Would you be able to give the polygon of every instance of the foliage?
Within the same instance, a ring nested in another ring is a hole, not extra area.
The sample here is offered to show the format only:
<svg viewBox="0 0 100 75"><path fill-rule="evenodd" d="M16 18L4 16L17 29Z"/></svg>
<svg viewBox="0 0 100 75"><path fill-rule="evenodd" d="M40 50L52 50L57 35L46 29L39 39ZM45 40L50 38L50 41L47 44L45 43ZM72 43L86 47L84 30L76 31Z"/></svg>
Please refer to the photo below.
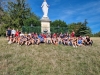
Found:
<svg viewBox="0 0 100 75"><path fill-rule="evenodd" d="M56 20L51 22L51 27L59 27L57 26L62 27L67 27L67 26L66 22L65 22L61 20Z"/></svg>
<svg viewBox="0 0 100 75"><path fill-rule="evenodd" d="M52 22L51 23L51 31L52 33L56 32L57 33L62 33L60 32L64 33L68 31L68 27L66 23L67 22L65 22L61 20L56 20Z"/></svg>
<svg viewBox="0 0 100 75"><path fill-rule="evenodd" d="M70 33L71 33L73 29L75 32L77 37L78 36L83 35L81 36L87 35L91 35L91 30L87 25L88 23L85 19L84 23L80 22L76 23L72 23L68 25L69 34Z"/></svg>
<svg viewBox="0 0 100 75"><path fill-rule="evenodd" d="M23 26L22 28L22 32L25 33L30 33L34 32L35 33L39 33L37 34L41 33L41 27L39 26L34 27L36 26Z"/></svg>
<svg viewBox="0 0 100 75"><path fill-rule="evenodd" d="M80 22L76 23L72 23L68 25L68 29L69 33L71 33L73 29L74 30L76 34L77 32L81 26L82 23Z"/></svg>
<svg viewBox="0 0 100 75"><path fill-rule="evenodd" d="M41 24L40 25L40 20L39 19L41 18L37 17L34 13L31 13L30 16L30 18L26 19L24 22L24 26L29 26L33 25L34 26L40 26Z"/></svg>
<svg viewBox="0 0 100 75"><path fill-rule="evenodd" d="M92 34L93 37L100 37L100 30L98 33Z"/></svg>
<svg viewBox="0 0 100 75"><path fill-rule="evenodd" d="M15 1L9 1L8 4L8 9L5 11L3 12L5 13L3 17L2 15L2 20L3 24L0 28L5 30L9 27L13 28L17 29L16 28L21 30L22 27L26 25L27 26L31 25L31 23L35 25L40 25L39 18L38 16L33 13L31 13L31 9L30 8L26 2L26 0L17 0ZM5 32L1 32L4 34L5 34Z"/></svg>
<svg viewBox="0 0 100 75"><path fill-rule="evenodd" d="M0 25L2 22L3 10L1 6L0 7Z"/></svg>
<svg viewBox="0 0 100 75"><path fill-rule="evenodd" d="M79 29L76 34L77 36L84 35L82 36L86 35L90 35L91 33L91 29L88 27L87 26L88 22L85 20L83 24L82 23Z"/></svg>

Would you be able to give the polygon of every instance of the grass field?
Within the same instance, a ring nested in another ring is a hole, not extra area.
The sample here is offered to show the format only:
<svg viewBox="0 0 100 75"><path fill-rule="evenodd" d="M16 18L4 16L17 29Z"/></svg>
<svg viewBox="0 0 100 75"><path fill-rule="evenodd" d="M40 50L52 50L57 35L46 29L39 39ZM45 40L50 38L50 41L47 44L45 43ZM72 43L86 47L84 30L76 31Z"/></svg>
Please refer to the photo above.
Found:
<svg viewBox="0 0 100 75"><path fill-rule="evenodd" d="M58 46L52 45L40 44L39 46L35 45L31 46L20 46L16 44L14 44L8 45L6 39L7 38L0 38L0 75L100 75L100 38L92 38L94 42L93 46L88 46L75 48L67 46L60 45Z"/></svg>

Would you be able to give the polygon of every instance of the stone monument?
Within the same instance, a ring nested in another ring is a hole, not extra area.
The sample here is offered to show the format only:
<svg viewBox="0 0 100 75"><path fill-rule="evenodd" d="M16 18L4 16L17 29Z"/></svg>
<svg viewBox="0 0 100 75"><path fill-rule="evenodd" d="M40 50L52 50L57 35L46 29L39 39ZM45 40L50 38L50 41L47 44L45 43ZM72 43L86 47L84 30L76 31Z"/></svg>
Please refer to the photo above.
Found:
<svg viewBox="0 0 100 75"><path fill-rule="evenodd" d="M50 20L48 16L48 9L49 5L47 4L46 0L44 0L44 3L43 1L41 8L42 6L43 16L41 19L41 32L44 33L50 33Z"/></svg>

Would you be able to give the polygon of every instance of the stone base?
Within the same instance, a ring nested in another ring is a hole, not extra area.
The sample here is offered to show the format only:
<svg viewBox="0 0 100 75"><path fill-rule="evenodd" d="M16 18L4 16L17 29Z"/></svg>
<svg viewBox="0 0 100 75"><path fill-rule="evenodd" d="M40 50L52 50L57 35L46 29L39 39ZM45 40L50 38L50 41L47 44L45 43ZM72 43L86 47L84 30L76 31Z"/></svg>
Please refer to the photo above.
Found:
<svg viewBox="0 0 100 75"><path fill-rule="evenodd" d="M41 21L45 21L50 22L50 21L49 17L42 17Z"/></svg>
<svg viewBox="0 0 100 75"><path fill-rule="evenodd" d="M52 33L50 31L50 19L47 17L43 17L41 20L41 33L50 33L48 34Z"/></svg>

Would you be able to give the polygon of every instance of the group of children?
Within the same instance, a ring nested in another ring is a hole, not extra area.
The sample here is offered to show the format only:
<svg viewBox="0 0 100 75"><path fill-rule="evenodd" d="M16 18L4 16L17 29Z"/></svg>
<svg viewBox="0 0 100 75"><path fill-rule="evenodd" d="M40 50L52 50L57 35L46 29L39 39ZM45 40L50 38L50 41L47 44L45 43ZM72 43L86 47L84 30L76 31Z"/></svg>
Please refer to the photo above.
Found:
<svg viewBox="0 0 100 75"><path fill-rule="evenodd" d="M29 46L30 45L36 45L34 44L38 45L42 43L51 44L58 45L62 45L60 44L65 45L66 45L75 47L80 46L92 45L93 41L91 40L89 36L82 36L84 37L81 36L77 37L76 38L75 33L73 30L71 34L66 33L62 34L63 33L57 34L59 33L47 34L40 34L34 33L24 34L20 32L17 30L12 29L12 31L9 27L7 31L6 30L7 41L8 39L8 44L16 43L20 45L20 46L25 45Z"/></svg>

